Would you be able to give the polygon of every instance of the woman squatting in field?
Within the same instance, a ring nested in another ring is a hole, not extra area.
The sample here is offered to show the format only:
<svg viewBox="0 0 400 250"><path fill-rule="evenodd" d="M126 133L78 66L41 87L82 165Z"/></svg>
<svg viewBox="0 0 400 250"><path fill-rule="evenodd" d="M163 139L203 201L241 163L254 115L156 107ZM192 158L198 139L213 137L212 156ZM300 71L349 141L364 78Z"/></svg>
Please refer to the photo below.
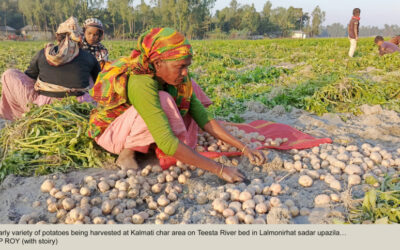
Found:
<svg viewBox="0 0 400 250"><path fill-rule="evenodd" d="M210 100L197 84L189 76L188 68L192 60L192 48L188 41L181 33L169 28L154 28L140 36L137 46L130 56L121 58L104 67L90 93L98 105L91 115L88 135L93 138L101 146L110 152L118 154L117 164L123 169L138 168L135 158L135 152L147 153L154 143L158 146L155 152L161 153L166 157L172 156L183 163L194 165L215 174L226 181L233 182L241 181L245 178L236 168L228 167L202 156L193 150L197 142L198 126L215 137L239 149L253 162L260 164L266 160L260 151L250 149L233 136L208 113L205 107L211 104Z"/></svg>
<svg viewBox="0 0 400 250"><path fill-rule="evenodd" d="M9 69L2 74L2 94L0 102L0 116L9 120L14 120L20 117L29 110L29 104L43 105L51 103L55 99L62 98L68 96L76 96L79 102L91 101L91 97L87 92L93 83L101 69L98 62L92 55L81 48L82 44L82 30L78 23L76 18L71 17L59 26L56 33L58 45L48 44L34 56L27 70L23 73L15 69Z"/></svg>

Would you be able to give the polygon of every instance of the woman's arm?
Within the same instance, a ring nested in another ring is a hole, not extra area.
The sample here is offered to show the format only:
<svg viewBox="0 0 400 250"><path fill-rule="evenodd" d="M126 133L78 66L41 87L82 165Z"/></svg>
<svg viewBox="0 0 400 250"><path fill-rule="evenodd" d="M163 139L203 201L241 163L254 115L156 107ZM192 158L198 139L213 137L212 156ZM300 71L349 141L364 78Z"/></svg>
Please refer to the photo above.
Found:
<svg viewBox="0 0 400 250"><path fill-rule="evenodd" d="M235 147L242 151L249 159L251 163L258 165L260 165L264 163L265 162L265 158L261 152L257 150L253 150L249 148L236 138L232 135L219 123L215 120L211 120L204 126L204 130L215 137L229 144L230 145Z"/></svg>
<svg viewBox="0 0 400 250"><path fill-rule="evenodd" d="M239 172L237 168L225 166L203 156L199 154L189 147L183 143L179 142L177 150L173 156L180 161L186 164L194 165L202 169L210 172L214 174L228 182L241 182L246 177Z"/></svg>
<svg viewBox="0 0 400 250"><path fill-rule="evenodd" d="M26 75L35 80L37 79L39 74L39 70L38 63L40 55L41 54L43 50L40 50L32 59L28 68L25 72Z"/></svg>

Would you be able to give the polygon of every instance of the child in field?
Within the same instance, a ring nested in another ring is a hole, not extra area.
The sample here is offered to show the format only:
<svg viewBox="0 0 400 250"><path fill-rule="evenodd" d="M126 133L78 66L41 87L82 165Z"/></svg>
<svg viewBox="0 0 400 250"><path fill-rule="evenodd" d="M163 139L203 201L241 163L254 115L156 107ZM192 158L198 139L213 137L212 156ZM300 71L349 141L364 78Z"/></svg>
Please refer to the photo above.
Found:
<svg viewBox="0 0 400 250"><path fill-rule="evenodd" d="M376 36L375 39L375 44L378 45L379 49L379 55L381 56L385 54L390 54L396 52L400 52L400 48L396 45L390 42L385 42L382 36Z"/></svg>
<svg viewBox="0 0 400 250"><path fill-rule="evenodd" d="M400 35L398 35L393 37L392 37L390 41L389 42L394 44L398 46L399 46L400 42Z"/></svg>
<svg viewBox="0 0 400 250"><path fill-rule="evenodd" d="M348 52L349 57L353 57L355 51L357 46L357 42L359 37L359 28L360 14L360 10L359 8L355 8L354 10L353 8L353 17L352 17L348 26L348 36L350 41L350 45L349 54Z"/></svg>
<svg viewBox="0 0 400 250"><path fill-rule="evenodd" d="M108 51L103 44L100 43L104 36L104 29L103 25L101 21L95 18L88 18L84 23L83 29L84 35L83 45L82 49L87 51L93 55L97 59L102 69L104 64L104 63L108 61Z"/></svg>

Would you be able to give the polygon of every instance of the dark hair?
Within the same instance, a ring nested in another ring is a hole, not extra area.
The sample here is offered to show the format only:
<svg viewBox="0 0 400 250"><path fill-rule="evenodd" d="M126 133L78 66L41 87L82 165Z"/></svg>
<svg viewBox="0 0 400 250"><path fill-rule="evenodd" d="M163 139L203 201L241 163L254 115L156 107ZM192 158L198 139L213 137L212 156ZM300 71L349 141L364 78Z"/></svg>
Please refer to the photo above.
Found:
<svg viewBox="0 0 400 250"><path fill-rule="evenodd" d="M359 15L361 11L359 8L354 8L353 11L353 15L357 15L358 14Z"/></svg>
<svg viewBox="0 0 400 250"><path fill-rule="evenodd" d="M378 43L380 41L384 41L384 38L381 36L376 36L374 40L375 43Z"/></svg>

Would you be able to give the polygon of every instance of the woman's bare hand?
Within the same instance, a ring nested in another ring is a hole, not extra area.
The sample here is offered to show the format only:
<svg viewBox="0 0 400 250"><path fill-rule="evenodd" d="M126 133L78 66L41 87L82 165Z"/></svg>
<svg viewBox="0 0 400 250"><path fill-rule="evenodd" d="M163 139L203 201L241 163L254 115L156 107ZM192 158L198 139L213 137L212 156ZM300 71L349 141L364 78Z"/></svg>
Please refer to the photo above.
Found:
<svg viewBox="0 0 400 250"><path fill-rule="evenodd" d="M238 169L233 167L223 166L223 167L222 172L219 172L218 175L219 177L227 182L231 183L238 182L242 182L245 178L245 177ZM221 166L222 168L222 165L220 165Z"/></svg>
<svg viewBox="0 0 400 250"><path fill-rule="evenodd" d="M249 148L246 146L243 153L244 153L245 156L248 157L251 164L259 166L263 164L265 161L266 160L263 153L262 152L258 150L254 150Z"/></svg>

